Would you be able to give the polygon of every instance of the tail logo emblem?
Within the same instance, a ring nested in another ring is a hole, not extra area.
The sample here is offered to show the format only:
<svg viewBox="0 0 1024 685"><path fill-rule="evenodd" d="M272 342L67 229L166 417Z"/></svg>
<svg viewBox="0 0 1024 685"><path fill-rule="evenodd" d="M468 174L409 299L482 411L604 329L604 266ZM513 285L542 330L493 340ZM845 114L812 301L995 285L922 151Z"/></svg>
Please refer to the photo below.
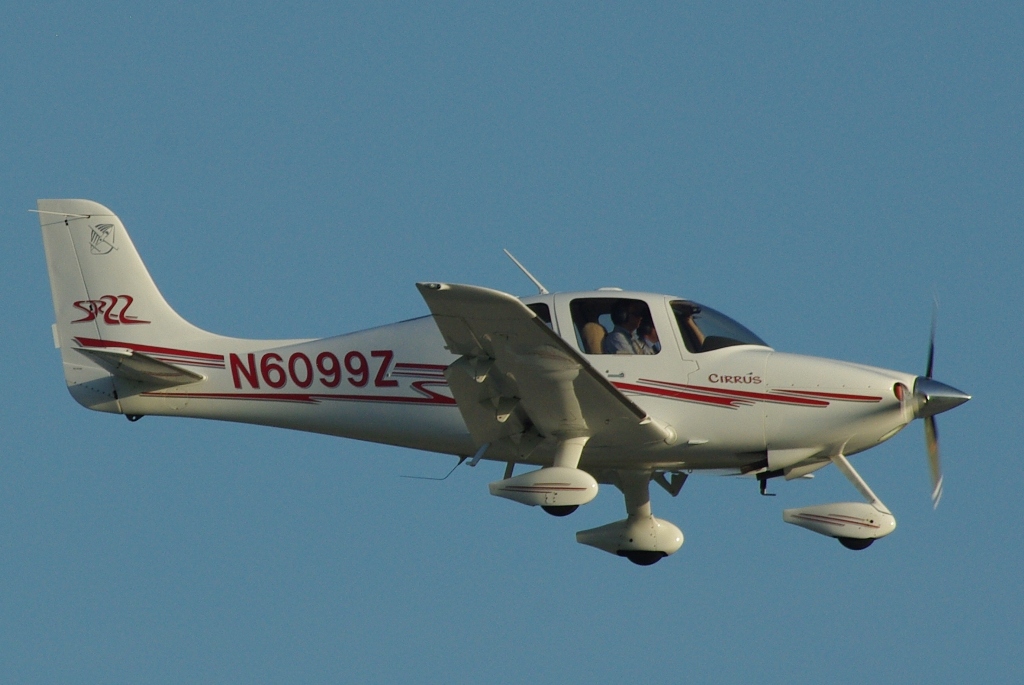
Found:
<svg viewBox="0 0 1024 685"><path fill-rule="evenodd" d="M149 324L151 321L141 320L136 317L128 315L128 311L135 299L129 295L105 295L98 299L73 302L73 306L85 313L84 317L70 322L77 323L87 322L99 319L104 323L110 325Z"/></svg>
<svg viewBox="0 0 1024 685"><path fill-rule="evenodd" d="M90 238L90 253L96 255L105 255L116 249L114 245L114 224L103 223L90 227L91 231Z"/></svg>

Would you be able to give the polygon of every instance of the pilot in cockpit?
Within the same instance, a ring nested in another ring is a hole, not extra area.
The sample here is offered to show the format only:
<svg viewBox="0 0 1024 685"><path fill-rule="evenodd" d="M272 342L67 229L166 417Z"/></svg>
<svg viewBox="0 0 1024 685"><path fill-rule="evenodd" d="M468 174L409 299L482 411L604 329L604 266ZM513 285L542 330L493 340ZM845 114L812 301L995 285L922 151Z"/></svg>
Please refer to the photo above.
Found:
<svg viewBox="0 0 1024 685"><path fill-rule="evenodd" d="M692 352L698 352L702 350L705 342L706 336L694 320L694 316L701 313L701 307L695 304L686 302L680 302L673 305L679 326L687 347Z"/></svg>

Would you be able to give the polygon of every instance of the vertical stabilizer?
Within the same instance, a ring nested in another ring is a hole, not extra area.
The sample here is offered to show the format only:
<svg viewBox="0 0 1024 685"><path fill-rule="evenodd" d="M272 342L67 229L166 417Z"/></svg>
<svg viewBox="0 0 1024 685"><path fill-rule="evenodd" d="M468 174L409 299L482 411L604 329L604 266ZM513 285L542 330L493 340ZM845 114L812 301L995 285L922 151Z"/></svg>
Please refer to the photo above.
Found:
<svg viewBox="0 0 1024 685"><path fill-rule="evenodd" d="M90 356L79 351L84 348L102 349L137 348L142 345L169 347L185 346L213 337L182 319L166 302L154 283L119 218L103 205L87 200L37 200L56 319L56 342L61 347L66 380L74 398L89 408L119 412L116 388L110 372Z"/></svg>

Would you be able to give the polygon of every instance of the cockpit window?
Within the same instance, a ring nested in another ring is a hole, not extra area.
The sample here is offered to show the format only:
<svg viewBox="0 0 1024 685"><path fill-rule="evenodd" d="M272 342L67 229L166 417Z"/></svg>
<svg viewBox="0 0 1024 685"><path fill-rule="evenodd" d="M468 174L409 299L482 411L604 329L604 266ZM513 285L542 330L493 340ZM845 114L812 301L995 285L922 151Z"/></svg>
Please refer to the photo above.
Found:
<svg viewBox="0 0 1024 685"><path fill-rule="evenodd" d="M552 328L552 320L549 307L544 303L536 303L527 305L528 308L536 314L538 318L546 324L550 328Z"/></svg>
<svg viewBox="0 0 1024 685"><path fill-rule="evenodd" d="M705 352L738 345L751 345L768 346L765 342L752 332L734 320L715 310L691 301L676 300L670 303L687 349L693 353Z"/></svg>
<svg viewBox="0 0 1024 685"><path fill-rule="evenodd" d="M587 354L655 355L660 353L661 345L648 305L642 300L626 298L605 297L576 299L571 302L570 309L580 349Z"/></svg>

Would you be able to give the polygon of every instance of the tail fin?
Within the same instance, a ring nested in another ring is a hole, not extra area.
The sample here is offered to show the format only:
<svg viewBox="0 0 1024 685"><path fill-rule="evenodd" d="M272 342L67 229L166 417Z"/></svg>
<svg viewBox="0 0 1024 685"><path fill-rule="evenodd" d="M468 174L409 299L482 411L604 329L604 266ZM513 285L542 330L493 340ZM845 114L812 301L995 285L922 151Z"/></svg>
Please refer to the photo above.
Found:
<svg viewBox="0 0 1024 685"><path fill-rule="evenodd" d="M66 380L73 396L83 405L99 410L120 412L113 375L139 382L172 385L199 380L199 375L175 377L176 367L166 364L166 368L154 367L153 360L145 354L148 347L172 348L189 346L213 336L185 321L167 303L154 283L120 220L105 206L86 200L38 200L37 204L46 255L56 320L54 327L55 344L61 348Z"/></svg>

